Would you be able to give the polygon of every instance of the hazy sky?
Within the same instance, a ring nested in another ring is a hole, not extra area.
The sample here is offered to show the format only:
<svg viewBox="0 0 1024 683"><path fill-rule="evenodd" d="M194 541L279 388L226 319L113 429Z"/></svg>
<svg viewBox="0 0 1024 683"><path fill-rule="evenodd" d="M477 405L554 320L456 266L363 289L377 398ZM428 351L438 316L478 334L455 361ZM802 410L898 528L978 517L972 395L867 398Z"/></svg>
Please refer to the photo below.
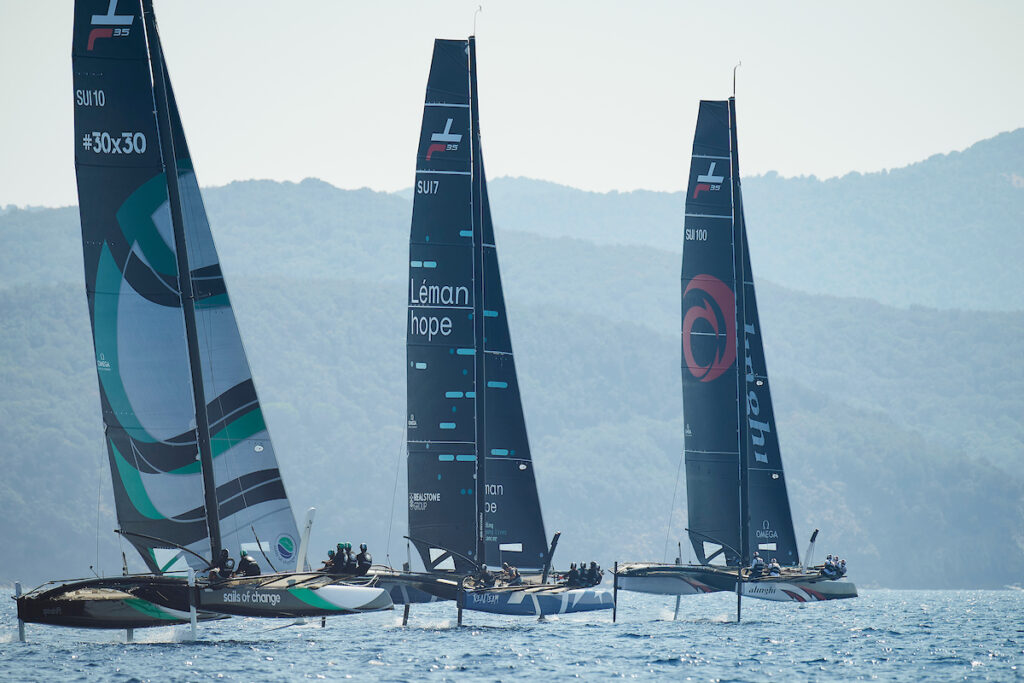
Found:
<svg viewBox="0 0 1024 683"><path fill-rule="evenodd" d="M1024 2L857 1L649 2L486 0L477 25L483 147L490 176L522 175L594 190L677 189L684 183L698 100L729 96L732 66L739 60L738 113L742 168L746 175L775 170L784 175L813 174L824 177L900 166L1023 126ZM314 175L341 187L393 190L411 185L426 78L434 37L459 38L470 34L477 1L154 0L165 50L200 182L209 186L252 177L295 180ZM0 0L0 131L0 204L75 204L70 44L72 0Z"/></svg>

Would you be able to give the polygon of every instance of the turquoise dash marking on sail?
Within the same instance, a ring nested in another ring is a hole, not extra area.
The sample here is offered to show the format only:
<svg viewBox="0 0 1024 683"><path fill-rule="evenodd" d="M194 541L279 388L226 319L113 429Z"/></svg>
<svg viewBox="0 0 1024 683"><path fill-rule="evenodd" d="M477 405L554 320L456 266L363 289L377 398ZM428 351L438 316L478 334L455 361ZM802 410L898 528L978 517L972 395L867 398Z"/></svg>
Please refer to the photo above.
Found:
<svg viewBox="0 0 1024 683"><path fill-rule="evenodd" d="M450 462L455 460L455 456L451 454L438 454L438 460L442 462Z"/></svg>
<svg viewBox="0 0 1024 683"><path fill-rule="evenodd" d="M465 392L465 397L470 399L474 399L475 397L475 392Z"/></svg>
<svg viewBox="0 0 1024 683"><path fill-rule="evenodd" d="M427 364L423 362L416 362L415 365L415 369L419 369L422 370L427 368Z"/></svg>
<svg viewBox="0 0 1024 683"><path fill-rule="evenodd" d="M484 310L483 313L485 317L496 318L498 317L498 312L496 311L488 310Z"/></svg>
<svg viewBox="0 0 1024 683"><path fill-rule="evenodd" d="M459 232L459 236L463 237L467 237L471 238L473 234L471 230L460 230Z"/></svg>
<svg viewBox="0 0 1024 683"><path fill-rule="evenodd" d="M443 430L454 430L456 427L456 423L452 422L443 422L439 424L439 428Z"/></svg>
<svg viewBox="0 0 1024 683"><path fill-rule="evenodd" d="M503 381L487 381L487 388L493 388L504 389L508 388L508 383Z"/></svg>
<svg viewBox="0 0 1024 683"><path fill-rule="evenodd" d="M509 451L506 449L491 449L490 453L494 456L505 456L509 455Z"/></svg>
<svg viewBox="0 0 1024 683"><path fill-rule="evenodd" d="M477 459L475 455L471 454L464 455L457 455L455 460L462 462L475 462Z"/></svg>
<svg viewBox="0 0 1024 683"><path fill-rule="evenodd" d="M445 398L463 398L464 393L460 391L449 391L445 393Z"/></svg>
<svg viewBox="0 0 1024 683"><path fill-rule="evenodd" d="M423 267L426 268L436 268L437 266L437 262L435 261L424 261L423 263Z"/></svg>
<svg viewBox="0 0 1024 683"><path fill-rule="evenodd" d="M410 262L410 266L414 268L419 268L423 267L423 262L418 260L414 260Z"/></svg>
<svg viewBox="0 0 1024 683"><path fill-rule="evenodd" d="M476 351L472 348L460 348L455 352L459 355L475 355Z"/></svg>

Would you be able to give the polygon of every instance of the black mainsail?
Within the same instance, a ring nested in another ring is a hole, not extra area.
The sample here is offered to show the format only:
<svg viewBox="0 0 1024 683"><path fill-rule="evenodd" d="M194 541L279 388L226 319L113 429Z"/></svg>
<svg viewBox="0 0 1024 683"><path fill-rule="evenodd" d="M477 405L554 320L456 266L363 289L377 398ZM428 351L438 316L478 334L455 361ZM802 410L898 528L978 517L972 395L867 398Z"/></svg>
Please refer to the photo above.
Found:
<svg viewBox="0 0 1024 683"><path fill-rule="evenodd" d="M784 565L798 565L799 561L773 413L747 242L740 184L734 100L700 102L687 192L682 269L682 372L689 537L700 563L707 564L719 559L732 566L747 564L755 550L776 558Z"/></svg>
<svg viewBox="0 0 1024 683"><path fill-rule="evenodd" d="M502 289L480 146L474 38L466 40L436 40L429 77L418 151L410 247L407 352L409 534L429 570L471 571L476 564L498 565L505 560L525 570L539 570L546 564L548 552L520 396Z"/></svg>
<svg viewBox="0 0 1024 683"><path fill-rule="evenodd" d="M181 546L209 558L225 547L235 556L242 549L259 549L282 566L295 559L298 535L224 282L160 45L150 0L79 0L75 6L73 49L76 165L88 301L92 325L104 423L119 525L154 572L165 571L185 561L202 568L198 558L178 550Z"/></svg>

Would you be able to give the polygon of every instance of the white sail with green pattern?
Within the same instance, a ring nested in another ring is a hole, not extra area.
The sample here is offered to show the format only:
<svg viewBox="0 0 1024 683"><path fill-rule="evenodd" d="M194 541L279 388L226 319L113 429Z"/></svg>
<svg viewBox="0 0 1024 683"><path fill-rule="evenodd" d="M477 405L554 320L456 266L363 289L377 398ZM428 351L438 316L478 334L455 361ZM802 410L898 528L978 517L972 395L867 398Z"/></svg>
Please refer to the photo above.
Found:
<svg viewBox="0 0 1024 683"><path fill-rule="evenodd" d="M244 548L282 568L294 561L298 535L230 302L162 55L149 0L77 0L73 44L76 162L86 278L105 430L120 528L155 572L180 567L179 558L204 567L187 549L208 559L222 546L235 556ZM177 167L172 179L165 176L167 167Z"/></svg>

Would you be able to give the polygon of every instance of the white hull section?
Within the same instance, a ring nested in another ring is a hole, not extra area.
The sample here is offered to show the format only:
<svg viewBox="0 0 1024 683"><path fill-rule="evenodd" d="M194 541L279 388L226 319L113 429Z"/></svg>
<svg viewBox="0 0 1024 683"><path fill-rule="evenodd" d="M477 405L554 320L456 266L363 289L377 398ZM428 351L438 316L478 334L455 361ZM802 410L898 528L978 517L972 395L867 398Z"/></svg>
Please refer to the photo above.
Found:
<svg viewBox="0 0 1024 683"><path fill-rule="evenodd" d="M857 597L858 593L854 584L850 581L838 580L829 580L812 582L760 581L747 582L742 584L742 594L747 597L772 601L791 602L813 602Z"/></svg>
<svg viewBox="0 0 1024 683"><path fill-rule="evenodd" d="M696 595L711 592L711 589L702 589L696 582L692 582L680 576L624 576L618 578L618 586L620 590L662 595Z"/></svg>

